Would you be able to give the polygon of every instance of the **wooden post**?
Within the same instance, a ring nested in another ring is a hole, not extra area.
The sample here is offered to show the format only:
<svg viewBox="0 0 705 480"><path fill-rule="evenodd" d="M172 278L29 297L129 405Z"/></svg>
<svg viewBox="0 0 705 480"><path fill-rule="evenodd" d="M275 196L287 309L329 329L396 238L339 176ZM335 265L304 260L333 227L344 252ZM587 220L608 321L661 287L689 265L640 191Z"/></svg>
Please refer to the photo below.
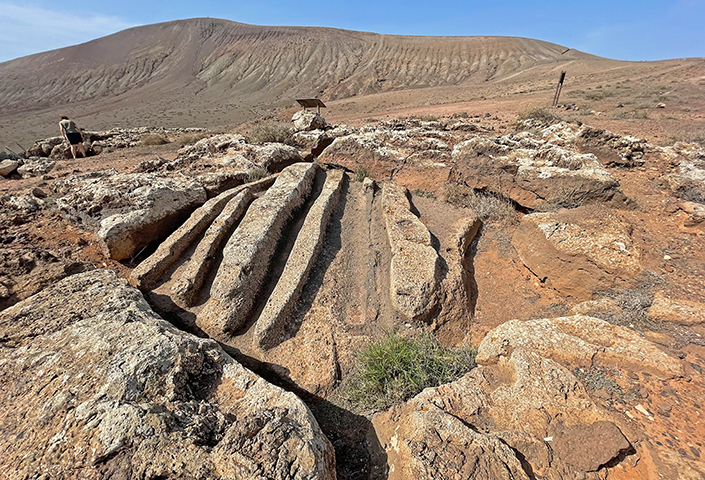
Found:
<svg viewBox="0 0 705 480"><path fill-rule="evenodd" d="M554 96L553 102L552 106L555 107L557 106L564 81L565 80L566 72L562 71L560 76L555 95Z"/></svg>

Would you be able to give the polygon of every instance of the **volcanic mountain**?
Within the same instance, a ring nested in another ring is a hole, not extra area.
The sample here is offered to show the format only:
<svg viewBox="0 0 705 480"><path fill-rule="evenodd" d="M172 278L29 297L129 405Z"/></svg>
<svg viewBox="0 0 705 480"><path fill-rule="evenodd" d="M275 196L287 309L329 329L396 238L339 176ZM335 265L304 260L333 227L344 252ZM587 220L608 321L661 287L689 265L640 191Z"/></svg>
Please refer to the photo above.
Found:
<svg viewBox="0 0 705 480"><path fill-rule="evenodd" d="M0 140L31 140L54 133L57 113L65 113L77 118L82 126L95 129L146 125L222 127L273 113L273 108L294 105L294 97L317 96L329 102L350 100L357 106L336 111L362 115L385 109L494 98L553 89L560 70L568 70L571 83L600 80L592 77L608 72L607 79L673 67L669 62L621 62L598 57L544 41L510 37L440 37L398 36L316 27L276 27L247 25L226 20L199 18L137 27L79 45L24 57L0 64L0 112L6 120L0 127ZM376 103L362 105L360 100L374 94Z"/></svg>

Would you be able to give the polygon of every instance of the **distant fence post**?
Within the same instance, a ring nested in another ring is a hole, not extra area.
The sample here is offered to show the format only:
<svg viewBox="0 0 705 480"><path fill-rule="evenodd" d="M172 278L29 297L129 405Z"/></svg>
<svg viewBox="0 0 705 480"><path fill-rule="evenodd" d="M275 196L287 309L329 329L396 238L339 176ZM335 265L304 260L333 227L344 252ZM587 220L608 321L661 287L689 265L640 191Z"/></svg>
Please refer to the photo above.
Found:
<svg viewBox="0 0 705 480"><path fill-rule="evenodd" d="M552 106L555 107L557 106L562 88L565 79L566 73L566 71L562 71L559 79L556 91L554 97Z"/></svg>

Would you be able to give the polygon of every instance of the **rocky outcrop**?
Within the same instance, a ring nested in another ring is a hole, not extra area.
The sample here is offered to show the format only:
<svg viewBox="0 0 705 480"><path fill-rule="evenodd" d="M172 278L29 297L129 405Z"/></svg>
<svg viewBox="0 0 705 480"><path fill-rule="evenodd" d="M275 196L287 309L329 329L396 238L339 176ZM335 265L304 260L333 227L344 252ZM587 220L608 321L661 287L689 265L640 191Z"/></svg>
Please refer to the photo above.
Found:
<svg viewBox="0 0 705 480"><path fill-rule="evenodd" d="M562 293L581 300L588 300L594 291L608 288L615 283L615 273L627 278L641 271L640 254L631 237L632 228L612 213L600 208L587 206L571 210L562 210L550 213L536 213L524 216L519 227L513 237L512 243L525 266L543 282Z"/></svg>
<svg viewBox="0 0 705 480"><path fill-rule="evenodd" d="M344 172L337 170L333 170L327 173L325 184L320 194L310 209L303 224L287 260L286 265L275 287L257 321L254 334L254 341L257 346L265 348L270 348L281 342L282 333L286 326L286 320L299 298L301 291L316 260L324 239L327 225L331 214L336 206L345 177Z"/></svg>
<svg viewBox="0 0 705 480"><path fill-rule="evenodd" d="M18 174L25 178L35 177L44 175L50 172L54 167L56 163L55 161L31 157L23 161L22 165L18 166L17 171Z"/></svg>
<svg viewBox="0 0 705 480"><path fill-rule="evenodd" d="M57 204L64 215L87 230L95 230L98 242L106 255L117 260L128 258L150 243L166 236L172 231L199 206L207 200L204 188L184 176L167 177L151 174L118 174L114 169L75 176L54 184L55 193L62 196L57 199Z"/></svg>
<svg viewBox="0 0 705 480"><path fill-rule="evenodd" d="M0 448L4 451L0 464L6 475L15 478L44 475L57 477L108 478L119 476L139 478L244 478L335 479L335 463L332 446L321 432L309 409L294 395L268 383L234 361L214 341L185 334L155 315L139 293L111 272L98 270L66 278L35 296L0 313L0 333L5 347L0 352L0 377L5 386L0 393L2 403Z"/></svg>
<svg viewBox="0 0 705 480"><path fill-rule="evenodd" d="M488 333L478 349L477 359L478 363L491 363L503 356L508 356L513 349L521 347L563 364L585 367L597 364L610 365L616 364L630 366L650 371L662 378L672 378L684 375L683 366L679 359L667 353L632 330L624 327L613 325L599 319L580 315L568 317L525 321L512 320L501 325Z"/></svg>
<svg viewBox="0 0 705 480"><path fill-rule="evenodd" d="M409 319L426 319L436 306L440 264L438 254L432 245L430 232L417 216L412 213L406 188L391 182L385 182L382 188L382 206L385 224L392 253L390 276L390 298L397 311Z"/></svg>
<svg viewBox="0 0 705 480"><path fill-rule="evenodd" d="M620 188L619 182L601 166L597 158L591 154L583 154L533 137L527 131L522 133L492 138L476 137L457 144L453 150L454 169L451 175L453 180L479 190L488 191L507 197L524 207L533 209L546 202L572 208L580 205L592 203L608 203L619 206L625 204L627 200Z"/></svg>
<svg viewBox="0 0 705 480"><path fill-rule="evenodd" d="M517 347L512 353L501 357L496 364L478 367L456 382L426 390L405 404L372 418L380 443L386 450L390 479L416 478L421 479L452 478L486 479L575 478L598 478L592 472L631 448L629 442L609 418L608 414L593 403L580 383L566 368L525 348ZM555 439L571 438L565 427L580 428L586 441L591 438L597 445L593 448L581 448L580 462L575 462L575 451L553 448ZM597 433L609 431L605 438L598 438Z"/></svg>
<svg viewBox="0 0 705 480"><path fill-rule="evenodd" d="M227 191L216 197L209 200L193 212L189 219L185 222L164 241L151 256L138 265L131 273L129 282L143 290L148 290L154 287L157 279L178 260L181 255L209 226L221 213L228 203L236 196L245 190L255 193L268 188L277 177L273 176L245 186Z"/></svg>
<svg viewBox="0 0 705 480"><path fill-rule="evenodd" d="M283 170L273 186L262 196L253 202L236 230L228 241L223 253L223 260L218 270L211 289L211 296L198 319L200 327L214 335L220 335L238 328L245 322L255 301L255 293L259 290L266 275L284 226L292 212L303 203L310 191L317 167L314 163L297 163Z"/></svg>
<svg viewBox="0 0 705 480"><path fill-rule="evenodd" d="M292 117L293 128L296 132L323 129L327 126L327 122L323 116L315 112L304 109L296 112Z"/></svg>
<svg viewBox="0 0 705 480"><path fill-rule="evenodd" d="M366 169L372 177L378 180L389 180L395 167L403 161L403 155L395 148L387 143L378 135L374 132L366 132L337 138L323 151L318 160L323 163L343 166L353 171L361 167Z"/></svg>

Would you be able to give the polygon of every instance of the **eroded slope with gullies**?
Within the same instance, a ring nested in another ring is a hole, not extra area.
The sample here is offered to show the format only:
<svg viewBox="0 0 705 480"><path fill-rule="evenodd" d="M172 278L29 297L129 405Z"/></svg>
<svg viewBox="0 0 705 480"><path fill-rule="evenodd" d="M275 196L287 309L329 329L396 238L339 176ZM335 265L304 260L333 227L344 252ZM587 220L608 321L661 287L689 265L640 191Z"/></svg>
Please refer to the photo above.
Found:
<svg viewBox="0 0 705 480"><path fill-rule="evenodd" d="M261 100L272 103L295 96L324 95L329 100L390 90L486 82L517 73L537 65L591 59L595 57L545 42L530 39L486 37L405 37L313 27L263 27L215 19L192 19L133 28L80 45L34 55L0 64L0 112L7 114L44 108L62 104L109 98L123 99L121 95L136 96L151 104L156 100L155 94L172 97L199 95L199 100L240 96L250 106Z"/></svg>

